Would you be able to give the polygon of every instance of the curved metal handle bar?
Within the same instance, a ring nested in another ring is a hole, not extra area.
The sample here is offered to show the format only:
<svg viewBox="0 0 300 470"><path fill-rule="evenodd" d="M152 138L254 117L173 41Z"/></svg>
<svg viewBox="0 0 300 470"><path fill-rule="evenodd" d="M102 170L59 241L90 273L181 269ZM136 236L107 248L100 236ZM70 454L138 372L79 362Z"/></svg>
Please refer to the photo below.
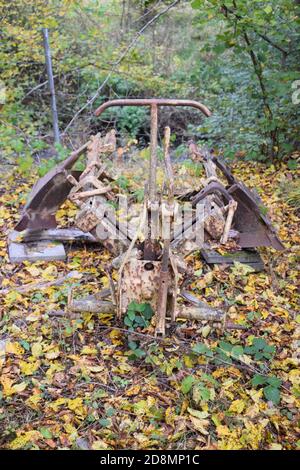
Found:
<svg viewBox="0 0 300 470"><path fill-rule="evenodd" d="M208 117L213 113L209 110L206 106L199 102L191 100L186 100L160 99L121 99L109 101L106 102L96 109L95 116L100 116L107 108L117 106L150 106L154 105L159 106L183 106L192 107L197 109L201 111L204 115Z"/></svg>
<svg viewBox="0 0 300 470"><path fill-rule="evenodd" d="M208 186L199 192L192 200L192 206L194 206L208 195L215 192L220 192L225 198L228 202L234 198L228 193L228 192L220 183L216 182L211 182Z"/></svg>
<svg viewBox="0 0 300 470"><path fill-rule="evenodd" d="M210 110L205 106L197 101L187 100L159 99L153 98L151 99L123 99L108 101L104 103L95 111L95 115L98 116L110 107L117 106L149 106L151 111L150 154L149 181L149 200L153 202L156 200L156 179L157 157L157 146L158 124L158 107L163 106L186 106L195 108L201 111L205 116L209 117L211 114Z"/></svg>

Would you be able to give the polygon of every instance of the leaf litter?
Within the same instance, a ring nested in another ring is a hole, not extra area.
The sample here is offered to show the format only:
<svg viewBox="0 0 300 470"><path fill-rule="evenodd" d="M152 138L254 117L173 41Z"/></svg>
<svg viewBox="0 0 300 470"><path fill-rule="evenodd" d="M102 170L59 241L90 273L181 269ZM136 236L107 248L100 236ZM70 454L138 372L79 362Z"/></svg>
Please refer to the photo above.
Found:
<svg viewBox="0 0 300 470"><path fill-rule="evenodd" d="M255 273L239 263L228 269L218 265L211 269L197 255L188 260L196 274L191 287L193 293L217 307L227 305L227 318L246 328L239 330L227 330L189 321L183 322L163 340L156 340L153 335L154 329L150 321L130 332L125 325L117 325L111 314L57 315L66 309L69 286L74 284L80 296L110 285L103 267L111 255L101 248L71 246L66 262L10 264L6 249L6 236L13 227L34 179L25 179L9 171L3 174L5 188L0 196L0 290L6 293L1 295L0 338L1 397L0 406L0 447L7 449L290 449L299 447L299 329L298 296L299 213L281 199L277 190L283 177L288 177L289 170L283 163L279 171L256 163L236 163L234 170L236 176L242 178L248 186L257 188L286 247L285 252L277 253L271 249L260 249L266 268L265 272ZM76 212L69 201L59 210L59 224L71 223ZM57 285L50 282L75 270L80 274ZM45 281L45 286L37 291L33 285ZM32 283L32 290L18 290Z"/></svg>

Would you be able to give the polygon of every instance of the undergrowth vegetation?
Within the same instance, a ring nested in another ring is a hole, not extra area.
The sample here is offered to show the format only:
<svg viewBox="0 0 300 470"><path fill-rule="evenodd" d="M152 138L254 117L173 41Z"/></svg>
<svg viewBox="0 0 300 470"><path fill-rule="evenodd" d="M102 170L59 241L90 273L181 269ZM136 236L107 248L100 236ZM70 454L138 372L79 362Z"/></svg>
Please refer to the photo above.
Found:
<svg viewBox="0 0 300 470"><path fill-rule="evenodd" d="M212 117L204 120L195 111L163 109L160 114L160 129L170 123L178 144L192 136L221 151L229 158L235 157L258 160L290 159L291 153L299 147L299 73L298 66L299 38L299 10L297 2L290 0L254 1L179 1L163 15L164 10L171 6L172 2L128 0L121 2L114 0L84 2L52 0L46 3L41 0L18 0L12 3L2 2L1 43L0 53L1 67L1 89L6 88L1 113L0 131L3 157L14 161L19 157L20 165L26 168L32 164L32 154L47 158L52 144L51 117L41 32L42 27L49 27L60 129L62 133L62 143L65 147L74 148L87 139L88 135L115 126L121 134L136 138L145 146L149 137L149 118L147 110L142 108L114 108L106 112L100 120L93 116L93 110L104 100L125 97L170 97L201 100L213 110Z"/></svg>

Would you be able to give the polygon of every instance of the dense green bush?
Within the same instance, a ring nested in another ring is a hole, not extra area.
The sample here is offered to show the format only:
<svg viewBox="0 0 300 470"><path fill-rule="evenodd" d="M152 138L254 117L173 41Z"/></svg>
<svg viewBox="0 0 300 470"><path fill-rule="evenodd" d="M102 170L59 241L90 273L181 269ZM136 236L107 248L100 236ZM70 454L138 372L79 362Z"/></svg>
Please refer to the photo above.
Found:
<svg viewBox="0 0 300 470"><path fill-rule="evenodd" d="M121 3L116 0L85 2L52 0L46 4L41 0L29 0L26 4L21 0L12 3L2 2L3 18L1 22L1 79L8 89L6 101L1 111L0 133L3 157L20 160L26 168L30 166L33 155L52 143L51 117L41 36L41 27L49 26L59 117L59 126L63 134L63 144L77 146L91 134L114 126L124 135L141 138L143 145L149 136L149 111L141 108L115 108L108 111L99 119L94 118L93 110L105 100L126 97L165 97L188 98L202 101L212 109L213 116L200 122L186 111L161 112L161 132L168 121L178 143L194 134L197 139L219 149L228 157L242 155L250 159L279 160L299 146L299 105L292 102L293 84L299 77L298 57L299 45L299 4L292 0L251 1L247 0L197 0L182 2L156 21L139 36L139 31L171 2L162 2L130 0Z"/></svg>
<svg viewBox="0 0 300 470"><path fill-rule="evenodd" d="M299 3L291 0L262 1L234 0L220 2L213 0L207 1L195 0L191 3L196 12L195 25L200 30L199 37L200 48L195 69L199 71L199 75L194 74L194 84L205 89L205 95L214 110L214 116L200 128L196 129L200 138L204 137L220 147L227 156L233 156L238 152L245 153L246 158L262 160L281 158L299 145L297 134L299 130L299 105L292 102L293 83L299 76L298 60L299 44Z"/></svg>

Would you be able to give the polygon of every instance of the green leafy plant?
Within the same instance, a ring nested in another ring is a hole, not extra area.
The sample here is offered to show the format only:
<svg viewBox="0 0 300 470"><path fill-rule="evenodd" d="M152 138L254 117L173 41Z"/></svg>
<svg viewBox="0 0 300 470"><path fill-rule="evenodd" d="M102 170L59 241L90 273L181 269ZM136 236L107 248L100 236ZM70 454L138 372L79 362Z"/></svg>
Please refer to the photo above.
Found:
<svg viewBox="0 0 300 470"><path fill-rule="evenodd" d="M34 161L32 157L29 152L26 152L20 156L17 161L20 173L24 176L28 176L32 167Z"/></svg>
<svg viewBox="0 0 300 470"><path fill-rule="evenodd" d="M194 376L190 375L186 377L182 380L181 386L181 390L183 394L187 394L192 391L193 401L198 403L201 401L208 401L214 397L215 395L214 387L218 385L217 381L216 381L209 375L203 374L204 381L197 380Z"/></svg>
<svg viewBox="0 0 300 470"><path fill-rule="evenodd" d="M249 313L248 311L247 318L250 322L254 322L261 319L261 315L260 312L252 311L250 311Z"/></svg>
<svg viewBox="0 0 300 470"><path fill-rule="evenodd" d="M144 198L144 189L142 188L138 189L133 193L134 198L135 196L136 201L140 203L143 202Z"/></svg>
<svg viewBox="0 0 300 470"><path fill-rule="evenodd" d="M154 313L149 303L143 303L131 302L128 307L128 309L124 321L125 325L129 327L130 330L134 330L137 328L145 328L149 326L152 317Z"/></svg>
<svg viewBox="0 0 300 470"><path fill-rule="evenodd" d="M299 210L300 206L300 183L298 178L297 180L284 184L283 188L282 189L282 193L285 200L289 205L294 207Z"/></svg>
<svg viewBox="0 0 300 470"><path fill-rule="evenodd" d="M254 338L252 342L252 345L250 346L245 347L245 353L254 356L254 359L257 360L267 359L267 360L271 359L275 352L276 352L276 348L274 345L270 345L262 338Z"/></svg>
<svg viewBox="0 0 300 470"><path fill-rule="evenodd" d="M203 355L207 357L212 357L214 356L214 352L203 343L198 343L192 348L192 352L198 355Z"/></svg>
<svg viewBox="0 0 300 470"><path fill-rule="evenodd" d="M123 175L122 175L118 177L116 181L117 185L124 190L128 189L129 185L129 181L127 177Z"/></svg>
<svg viewBox="0 0 300 470"><path fill-rule="evenodd" d="M196 22L200 28L207 28L209 23L212 30L222 23L223 27L214 35L209 34L205 37L201 34L199 60L203 52L210 51L210 61L203 67L198 66L198 75L191 73L191 78L196 84L205 83L206 93L215 112L198 130L200 139L218 146L226 158L241 157L245 159L265 160L283 158L297 144L294 133L299 126L299 116L290 97L290 92L293 81L297 79L296 50L291 51L289 44L297 41L300 33L292 34L289 26L298 10L296 2L281 0L270 0L264 9L259 2L224 2L221 9L218 2L194 0L192 6L196 13ZM239 103L238 110L235 103Z"/></svg>
<svg viewBox="0 0 300 470"><path fill-rule="evenodd" d="M66 159L69 154L70 150L60 144L56 143L54 147L55 147L56 154L51 158L47 159L43 159L40 165L39 164L38 172L39 176L43 176L60 162Z"/></svg>
<svg viewBox="0 0 300 470"><path fill-rule="evenodd" d="M135 137L143 127L148 119L147 109L143 108L132 107L128 106L129 107L122 107L112 108L106 111L104 116L107 119L117 123L118 130L122 131L123 133L127 134L131 137ZM122 89L120 94L128 92L128 89L132 89L132 85L128 82L123 81L122 83L115 81L115 86L119 87L125 84L126 91Z"/></svg>
<svg viewBox="0 0 300 470"><path fill-rule="evenodd" d="M263 392L266 399L273 402L277 406L280 402L280 388L282 383L281 379L278 378L273 376L268 376L257 374L255 374L252 379L251 382L254 387L261 386L263 386Z"/></svg>
<svg viewBox="0 0 300 470"><path fill-rule="evenodd" d="M195 378L192 376L190 375L186 377L182 380L181 387L181 391L185 394L189 393L193 386L195 382Z"/></svg>
<svg viewBox="0 0 300 470"><path fill-rule="evenodd" d="M197 163L194 162L190 160L186 160L185 162L184 160L183 167L185 168L189 171L192 176L195 176L200 177L203 173L203 168L201 164Z"/></svg>
<svg viewBox="0 0 300 470"><path fill-rule="evenodd" d="M129 359L131 360L140 359L146 355L146 352L140 348L139 347L139 342L133 341L129 341L128 344L131 354L129 355Z"/></svg>
<svg viewBox="0 0 300 470"><path fill-rule="evenodd" d="M199 382L197 383L196 383L194 388L193 391L193 400L197 402L204 401L208 401L214 397L214 389L212 388L208 388L203 382Z"/></svg>

